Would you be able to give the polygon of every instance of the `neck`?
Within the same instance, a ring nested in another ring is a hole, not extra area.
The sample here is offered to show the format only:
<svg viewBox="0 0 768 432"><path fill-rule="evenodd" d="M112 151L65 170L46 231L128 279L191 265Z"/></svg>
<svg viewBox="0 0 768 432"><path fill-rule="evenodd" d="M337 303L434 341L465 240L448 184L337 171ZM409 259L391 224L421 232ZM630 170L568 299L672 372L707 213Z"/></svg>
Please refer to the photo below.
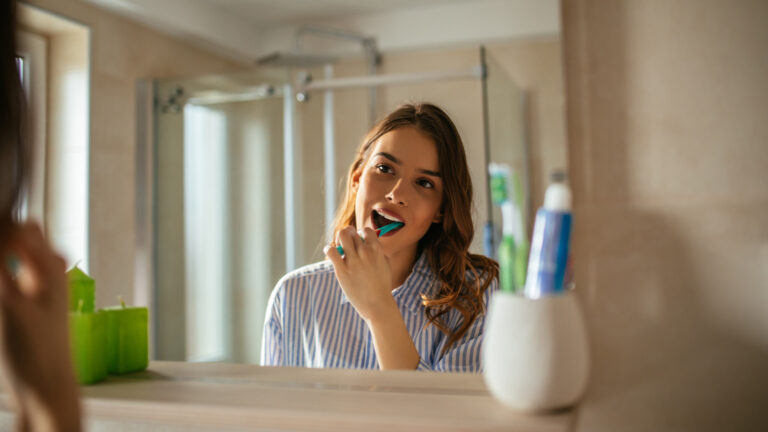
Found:
<svg viewBox="0 0 768 432"><path fill-rule="evenodd" d="M389 256L389 262L392 274L393 289L403 284L411 272L417 258L417 247L415 244L413 247L396 253L396 254Z"/></svg>

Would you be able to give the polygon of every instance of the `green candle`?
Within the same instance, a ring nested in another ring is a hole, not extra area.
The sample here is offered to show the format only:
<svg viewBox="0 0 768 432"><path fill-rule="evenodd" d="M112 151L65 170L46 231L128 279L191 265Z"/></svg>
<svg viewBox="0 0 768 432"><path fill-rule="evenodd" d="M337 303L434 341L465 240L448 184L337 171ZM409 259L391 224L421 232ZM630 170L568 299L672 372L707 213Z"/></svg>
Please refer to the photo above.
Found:
<svg viewBox="0 0 768 432"><path fill-rule="evenodd" d="M84 273L79 267L75 266L67 273L69 281L69 308L70 312L76 312L80 310L84 313L90 313L94 311L95 284L94 280ZM80 305L82 300L82 308Z"/></svg>
<svg viewBox="0 0 768 432"><path fill-rule="evenodd" d="M107 345L107 315L101 312L84 313L80 307L78 311L69 313L70 339L74 367L76 376L80 384L91 384L105 379L107 375L106 349ZM84 305L81 300L80 305Z"/></svg>
<svg viewBox="0 0 768 432"><path fill-rule="evenodd" d="M148 309L144 307L127 307L121 299L121 305L102 309L107 317L107 363L109 373L119 374L144 370L148 365Z"/></svg>

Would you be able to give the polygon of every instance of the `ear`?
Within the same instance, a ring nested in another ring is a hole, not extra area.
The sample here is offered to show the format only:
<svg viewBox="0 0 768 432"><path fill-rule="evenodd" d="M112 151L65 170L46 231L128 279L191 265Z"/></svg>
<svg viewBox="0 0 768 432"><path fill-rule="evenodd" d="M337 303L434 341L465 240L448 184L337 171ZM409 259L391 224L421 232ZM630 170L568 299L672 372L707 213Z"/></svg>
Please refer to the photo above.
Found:
<svg viewBox="0 0 768 432"><path fill-rule="evenodd" d="M359 183L362 171L360 170L352 175L351 179L351 183L352 189L356 191L359 187Z"/></svg>

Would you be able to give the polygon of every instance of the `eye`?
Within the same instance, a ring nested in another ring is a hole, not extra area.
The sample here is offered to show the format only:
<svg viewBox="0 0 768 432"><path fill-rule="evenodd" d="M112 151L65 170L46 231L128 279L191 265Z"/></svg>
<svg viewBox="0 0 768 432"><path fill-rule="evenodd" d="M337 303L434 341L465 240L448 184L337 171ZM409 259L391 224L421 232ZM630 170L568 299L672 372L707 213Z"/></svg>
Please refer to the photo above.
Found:
<svg viewBox="0 0 768 432"><path fill-rule="evenodd" d="M417 181L417 184L427 189L434 189L434 184L432 181L425 179L421 179Z"/></svg>
<svg viewBox="0 0 768 432"><path fill-rule="evenodd" d="M391 167L385 164L378 164L374 167L376 168L378 172L386 174L392 173L393 171Z"/></svg>

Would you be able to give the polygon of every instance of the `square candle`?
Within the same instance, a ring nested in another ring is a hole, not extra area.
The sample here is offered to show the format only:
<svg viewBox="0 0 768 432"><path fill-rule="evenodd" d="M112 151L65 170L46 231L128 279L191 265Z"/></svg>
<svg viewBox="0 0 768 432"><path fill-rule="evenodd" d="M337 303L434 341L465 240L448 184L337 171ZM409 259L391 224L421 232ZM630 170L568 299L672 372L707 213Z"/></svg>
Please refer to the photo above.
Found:
<svg viewBox="0 0 768 432"><path fill-rule="evenodd" d="M69 313L70 340L73 363L77 379L80 384L91 384L105 379L107 375L107 315L101 312L84 313L80 312L73 312Z"/></svg>
<svg viewBox="0 0 768 432"><path fill-rule="evenodd" d="M148 365L148 309L144 307L128 307L124 305L100 309L107 315L107 365L109 373L119 374L144 370Z"/></svg>
<svg viewBox="0 0 768 432"><path fill-rule="evenodd" d="M76 266L67 272L69 288L69 312L78 312L89 313L94 311L95 289L95 281L82 271L79 267Z"/></svg>

